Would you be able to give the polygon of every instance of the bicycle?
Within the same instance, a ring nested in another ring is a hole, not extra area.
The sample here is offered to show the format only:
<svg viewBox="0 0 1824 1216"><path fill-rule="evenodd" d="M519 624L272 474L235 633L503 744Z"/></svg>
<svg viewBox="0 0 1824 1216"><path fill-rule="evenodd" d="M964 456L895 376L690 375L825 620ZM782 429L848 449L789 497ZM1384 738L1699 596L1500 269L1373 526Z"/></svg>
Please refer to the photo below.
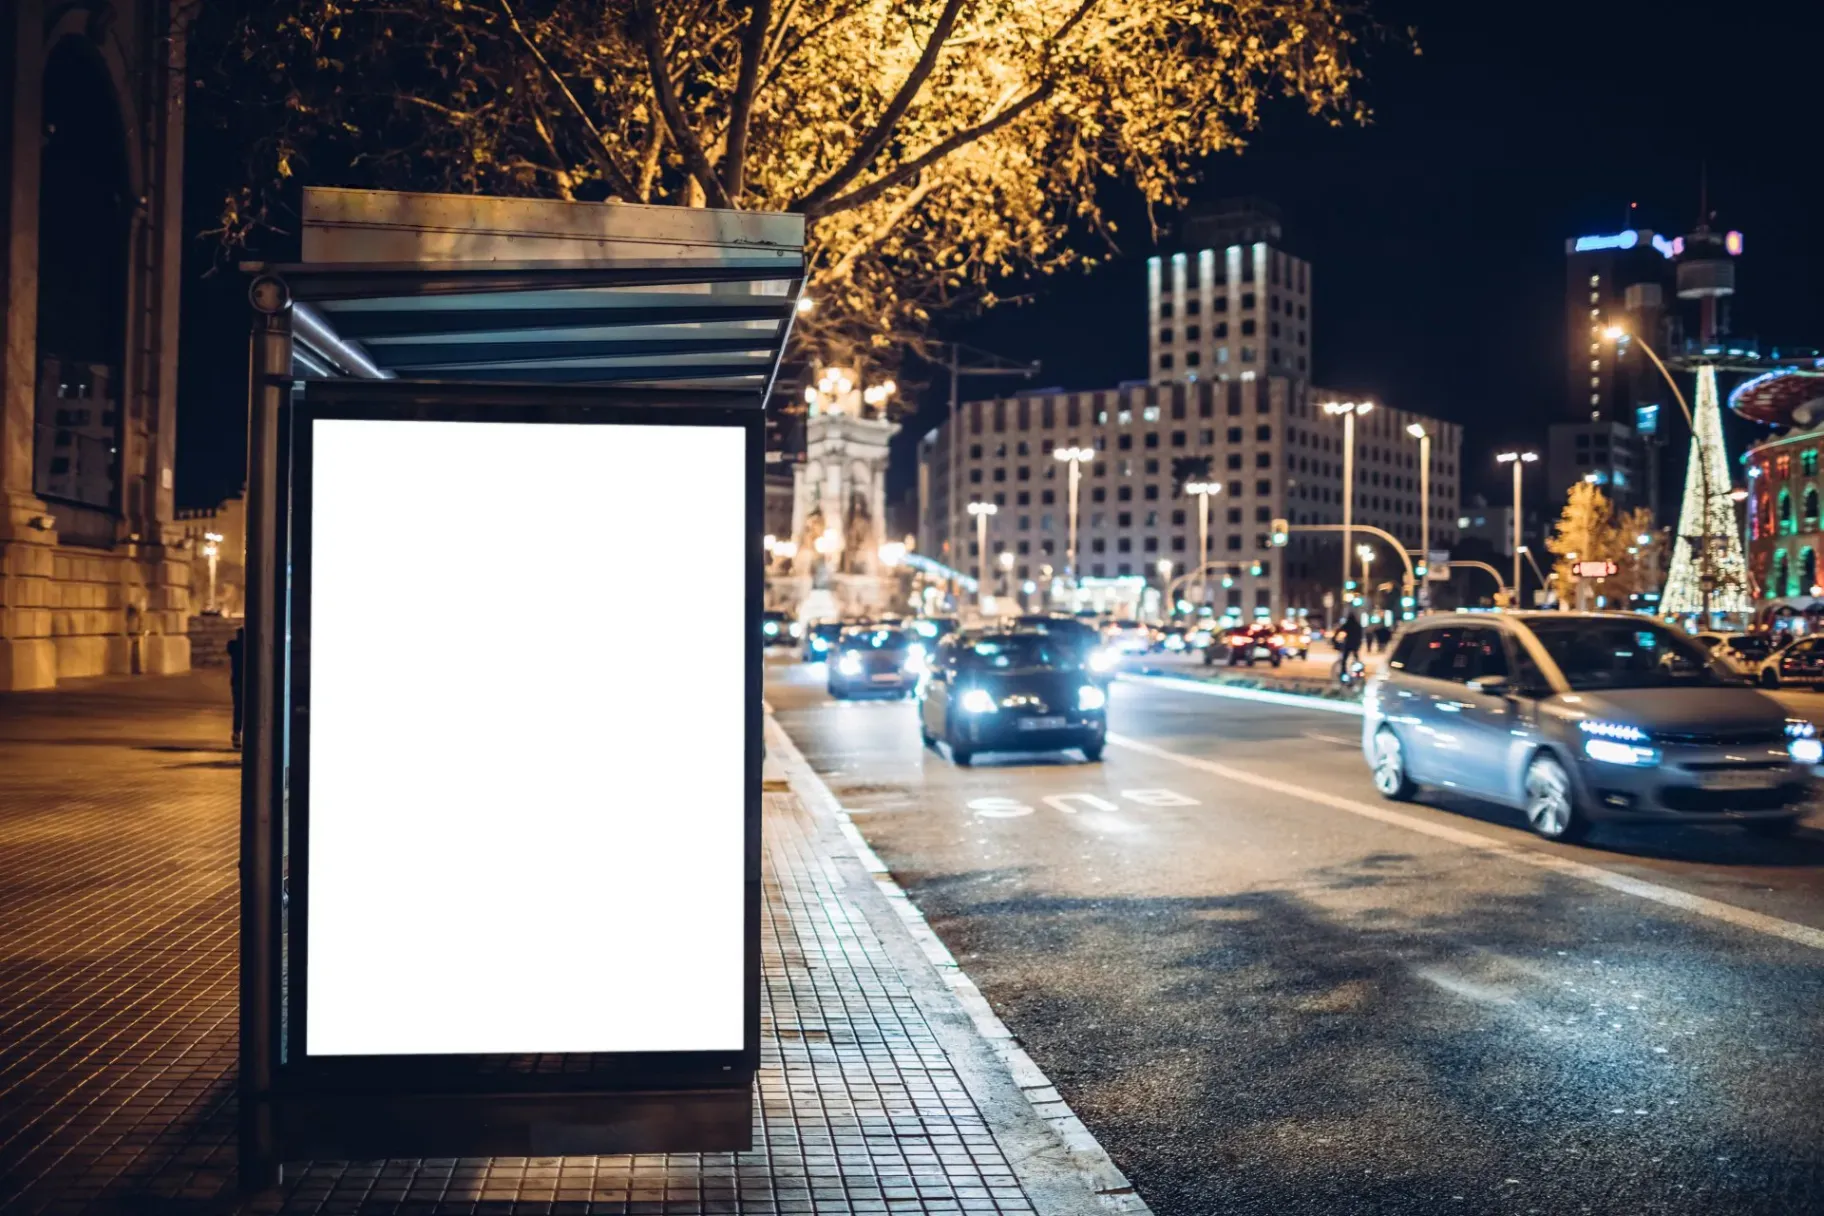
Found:
<svg viewBox="0 0 1824 1216"><path fill-rule="evenodd" d="M1345 689L1355 686L1365 679L1365 665L1359 657L1344 656L1337 659L1331 667L1331 678L1334 683Z"/></svg>

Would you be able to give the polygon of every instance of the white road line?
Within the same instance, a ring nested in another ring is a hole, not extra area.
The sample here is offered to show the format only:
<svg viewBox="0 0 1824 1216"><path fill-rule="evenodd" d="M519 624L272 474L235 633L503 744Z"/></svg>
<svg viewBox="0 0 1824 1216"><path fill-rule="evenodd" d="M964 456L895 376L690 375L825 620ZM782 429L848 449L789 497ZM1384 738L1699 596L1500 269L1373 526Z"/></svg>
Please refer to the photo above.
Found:
<svg viewBox="0 0 1824 1216"><path fill-rule="evenodd" d="M1535 849L1489 838L1480 834L1391 809L1324 792L1196 757L1179 754L1112 731L1107 738L1110 744L1262 789L1316 803L1606 888L1755 932L1824 951L1824 931Z"/></svg>
<svg viewBox="0 0 1824 1216"><path fill-rule="evenodd" d="M1353 748L1361 746L1361 741L1360 737L1350 738L1332 735L1314 731L1303 731L1304 737L1319 741L1340 745Z"/></svg>
<svg viewBox="0 0 1824 1216"><path fill-rule="evenodd" d="M1155 685L1203 695L1261 702L1357 717L1363 715L1360 703L1335 700L1314 696L1223 684L1183 677L1119 673L1118 682Z"/></svg>

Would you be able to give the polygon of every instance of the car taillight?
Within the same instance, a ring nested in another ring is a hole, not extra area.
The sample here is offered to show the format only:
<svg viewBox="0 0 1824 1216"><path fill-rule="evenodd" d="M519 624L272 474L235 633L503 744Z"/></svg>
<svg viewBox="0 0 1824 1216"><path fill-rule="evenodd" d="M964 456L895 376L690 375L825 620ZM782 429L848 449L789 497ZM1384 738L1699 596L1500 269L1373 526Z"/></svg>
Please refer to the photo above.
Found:
<svg viewBox="0 0 1824 1216"><path fill-rule="evenodd" d="M1275 634L1270 639L1271 644L1275 646L1284 646L1284 639L1282 636Z"/></svg>

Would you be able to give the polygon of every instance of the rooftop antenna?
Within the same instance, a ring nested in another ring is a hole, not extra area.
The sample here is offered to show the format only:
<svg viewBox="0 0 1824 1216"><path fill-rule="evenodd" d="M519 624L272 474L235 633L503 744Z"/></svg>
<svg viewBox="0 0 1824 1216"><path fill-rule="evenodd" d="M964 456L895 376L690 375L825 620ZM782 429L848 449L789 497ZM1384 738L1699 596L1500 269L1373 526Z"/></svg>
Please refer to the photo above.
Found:
<svg viewBox="0 0 1824 1216"><path fill-rule="evenodd" d="M1707 231L1708 223L1711 217L1707 197L1707 161L1700 161L1700 218L1699 227L1700 231Z"/></svg>

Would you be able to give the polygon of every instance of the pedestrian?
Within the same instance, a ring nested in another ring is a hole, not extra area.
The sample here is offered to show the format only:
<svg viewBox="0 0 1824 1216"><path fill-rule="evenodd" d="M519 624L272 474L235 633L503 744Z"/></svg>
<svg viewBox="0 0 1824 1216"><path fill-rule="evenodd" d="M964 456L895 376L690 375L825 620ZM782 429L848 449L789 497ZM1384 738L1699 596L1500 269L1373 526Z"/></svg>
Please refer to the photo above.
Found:
<svg viewBox="0 0 1824 1216"><path fill-rule="evenodd" d="M1354 662L1358 660L1363 638L1363 630L1361 624L1354 611L1350 610L1345 615L1336 634L1336 643L1341 655L1341 668L1344 673L1350 672Z"/></svg>
<svg viewBox="0 0 1824 1216"><path fill-rule="evenodd" d="M232 726L231 745L236 750L241 750L243 737L243 713L244 699L243 680L245 633L244 627L239 627L227 642L227 656L229 661L232 705Z"/></svg>
<svg viewBox="0 0 1824 1216"><path fill-rule="evenodd" d="M1383 652L1389 647L1393 631L1388 623L1384 622L1377 627L1377 652Z"/></svg>

